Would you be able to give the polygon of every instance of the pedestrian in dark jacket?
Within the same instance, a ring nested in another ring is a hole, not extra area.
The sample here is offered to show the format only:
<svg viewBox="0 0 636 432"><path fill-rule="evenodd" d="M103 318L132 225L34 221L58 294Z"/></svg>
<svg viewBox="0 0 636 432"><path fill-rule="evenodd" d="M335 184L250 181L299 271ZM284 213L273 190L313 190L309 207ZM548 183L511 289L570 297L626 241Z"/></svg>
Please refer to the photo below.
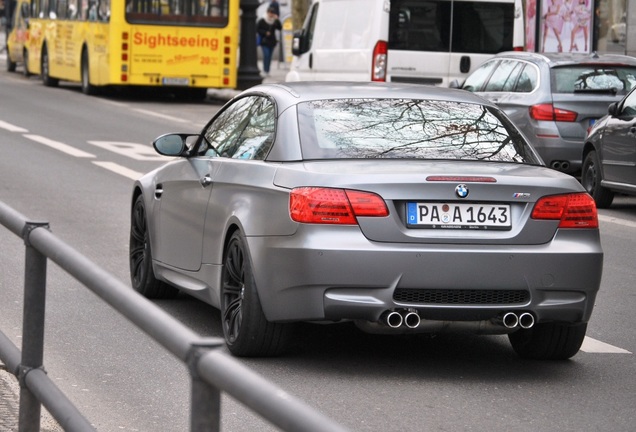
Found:
<svg viewBox="0 0 636 432"><path fill-rule="evenodd" d="M263 68L265 76L269 76L271 60L273 55L274 49L278 42L276 35L277 30L282 30L282 26L274 8L268 7L266 15L257 21L257 33L259 37L263 55Z"/></svg>

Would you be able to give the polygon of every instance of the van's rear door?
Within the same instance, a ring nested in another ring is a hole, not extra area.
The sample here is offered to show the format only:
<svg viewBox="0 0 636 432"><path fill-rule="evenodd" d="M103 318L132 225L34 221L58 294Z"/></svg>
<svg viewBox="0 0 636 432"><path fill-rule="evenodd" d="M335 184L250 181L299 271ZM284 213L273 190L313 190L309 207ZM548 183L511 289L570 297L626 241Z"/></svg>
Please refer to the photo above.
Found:
<svg viewBox="0 0 636 432"><path fill-rule="evenodd" d="M513 49L514 29L520 10L515 11L515 0L392 0L390 15L388 63L388 80L399 82L411 82L447 86L456 78L460 83L476 68L496 53Z"/></svg>

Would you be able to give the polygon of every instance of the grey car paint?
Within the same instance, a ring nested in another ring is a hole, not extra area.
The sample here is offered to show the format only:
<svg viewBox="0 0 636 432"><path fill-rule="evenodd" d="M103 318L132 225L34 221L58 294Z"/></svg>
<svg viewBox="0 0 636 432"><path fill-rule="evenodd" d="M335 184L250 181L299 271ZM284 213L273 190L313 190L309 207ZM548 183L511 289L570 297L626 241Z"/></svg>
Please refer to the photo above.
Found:
<svg viewBox="0 0 636 432"><path fill-rule="evenodd" d="M296 104L313 99L369 98L394 98L436 100L452 100L495 107L483 98L463 91L399 84L331 83L295 83L287 85L261 85L238 96L263 95L275 101L277 126L273 147L265 160L246 160L217 157L184 155L151 172L134 183L133 200L143 195L153 259L152 267L155 277L220 308L224 252L231 233L238 232L244 238L264 316L270 322L355 320L365 331L375 331L387 311L416 310L422 320L437 324L436 331L469 322L478 323L471 329L478 333L507 334L514 330L490 321L508 312L531 314L536 322L584 323L589 320L600 283L603 256L598 229L558 229L559 220L535 220L530 217L534 204L543 196L585 191L578 181L572 177L539 165L477 161L377 160L302 160ZM470 202L504 202L510 204L512 224L511 230L454 230L410 229L405 226L406 201L457 201L456 187L465 180L470 191ZM293 222L289 213L290 189L301 186L334 187L373 192L381 196L390 211L386 218L358 217L358 225L324 225ZM529 298L520 301L446 304L407 301L393 298L399 291L420 290L529 293ZM382 332L431 332L431 326L394 329L380 325ZM430 181L431 176L445 176L451 181ZM489 183L469 180L483 177L494 179Z"/></svg>

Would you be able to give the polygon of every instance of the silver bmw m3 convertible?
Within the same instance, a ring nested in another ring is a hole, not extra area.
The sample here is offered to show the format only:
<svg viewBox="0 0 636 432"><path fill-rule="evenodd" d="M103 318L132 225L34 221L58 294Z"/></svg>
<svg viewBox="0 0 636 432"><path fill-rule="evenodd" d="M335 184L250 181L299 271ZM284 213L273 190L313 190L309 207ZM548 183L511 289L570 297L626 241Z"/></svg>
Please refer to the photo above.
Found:
<svg viewBox="0 0 636 432"><path fill-rule="evenodd" d="M289 344L295 322L354 322L362 331L400 334L454 331L508 335L512 347L522 358L563 359L576 355L583 341L601 279L603 259L595 203L575 178L546 167L531 145L495 105L466 91L402 84L300 82L254 86L228 102L199 134L176 133L159 136L153 144L157 152L173 159L135 182L132 196L130 262L133 289L150 298L169 298L182 291L211 304L221 310L223 332L230 352L238 356L279 355Z"/></svg>

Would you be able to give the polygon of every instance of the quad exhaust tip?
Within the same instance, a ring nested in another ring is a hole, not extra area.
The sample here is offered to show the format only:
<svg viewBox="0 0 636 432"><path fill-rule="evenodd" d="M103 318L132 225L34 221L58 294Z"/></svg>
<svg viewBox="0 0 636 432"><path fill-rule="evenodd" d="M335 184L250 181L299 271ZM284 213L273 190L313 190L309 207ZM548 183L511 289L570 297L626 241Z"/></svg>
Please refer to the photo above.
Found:
<svg viewBox="0 0 636 432"><path fill-rule="evenodd" d="M421 323L421 318L415 309L403 309L401 310L387 310L382 314L380 322L394 329L405 326L411 329L415 329L419 327ZM535 323L535 318L533 314L529 312L507 312L494 321L509 329L514 329L518 327L524 329L528 329L533 327Z"/></svg>
<svg viewBox="0 0 636 432"><path fill-rule="evenodd" d="M524 312L518 315L514 312L508 312L503 315L502 320L502 324L507 328L512 329L518 326L524 329L528 329L533 327L535 323L535 319L533 315L528 312Z"/></svg>
<svg viewBox="0 0 636 432"><path fill-rule="evenodd" d="M414 329L420 325L421 319L419 315L416 311L412 310L402 310L400 311L386 311L383 315L382 321L387 325L392 328L398 328L404 325L409 328Z"/></svg>

